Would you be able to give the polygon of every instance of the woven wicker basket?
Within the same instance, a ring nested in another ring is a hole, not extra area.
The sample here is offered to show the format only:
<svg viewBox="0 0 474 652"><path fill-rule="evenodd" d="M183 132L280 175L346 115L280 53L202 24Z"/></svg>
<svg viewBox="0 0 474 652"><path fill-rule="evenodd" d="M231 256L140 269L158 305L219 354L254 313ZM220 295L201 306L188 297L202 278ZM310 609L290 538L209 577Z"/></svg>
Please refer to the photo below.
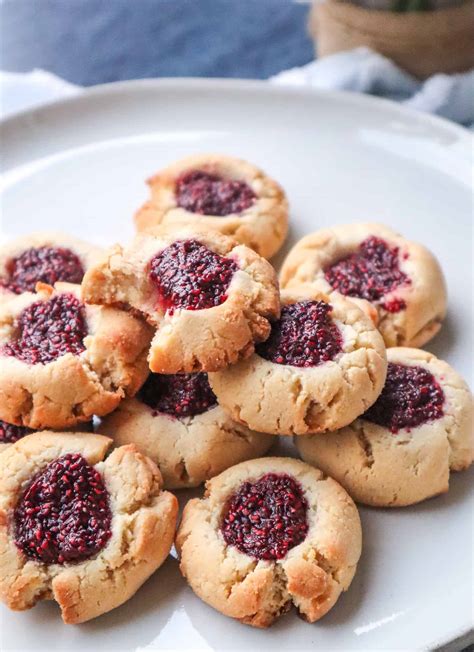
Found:
<svg viewBox="0 0 474 652"><path fill-rule="evenodd" d="M462 72L474 67L474 2L470 0L460 6L432 11L398 13L390 11L371 10L336 0L327 0L326 2L313 4L311 12L309 28L317 43L317 53L319 57L361 46L366 46L390 58L401 67L416 77L422 79L439 72L446 73Z"/></svg>

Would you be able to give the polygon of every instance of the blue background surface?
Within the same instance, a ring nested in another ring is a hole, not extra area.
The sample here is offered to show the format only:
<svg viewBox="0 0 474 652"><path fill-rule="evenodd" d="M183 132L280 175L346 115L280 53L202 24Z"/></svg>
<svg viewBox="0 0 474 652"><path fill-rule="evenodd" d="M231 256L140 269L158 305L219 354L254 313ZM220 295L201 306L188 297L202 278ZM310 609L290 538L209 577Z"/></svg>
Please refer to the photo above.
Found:
<svg viewBox="0 0 474 652"><path fill-rule="evenodd" d="M307 33L308 5L295 3L288 0L6 0L0 4L0 67L5 70L20 71L42 68L53 72L72 82L87 85L125 79L164 76L190 76L264 78L290 67L305 64L313 58L313 45Z"/></svg>

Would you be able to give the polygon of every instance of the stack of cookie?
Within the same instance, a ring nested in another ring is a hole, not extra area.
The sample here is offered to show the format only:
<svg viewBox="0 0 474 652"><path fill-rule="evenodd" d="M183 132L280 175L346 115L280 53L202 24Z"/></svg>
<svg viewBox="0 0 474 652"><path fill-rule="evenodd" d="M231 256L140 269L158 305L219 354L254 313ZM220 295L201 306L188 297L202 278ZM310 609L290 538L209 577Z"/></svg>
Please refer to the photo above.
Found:
<svg viewBox="0 0 474 652"><path fill-rule="evenodd" d="M288 227L288 205L282 188L254 165L229 157L208 155L178 161L149 180L151 196L135 217L138 234L129 246L115 245L106 253L62 234L43 234L17 240L0 251L0 594L12 609L29 609L40 599L53 598L60 605L65 622L80 623L124 603L162 563L175 541L182 572L197 595L221 612L253 626L266 627L293 604L310 623L324 615L353 580L361 550L361 526L354 500L374 506L408 505L447 490L450 470L464 469L472 462L471 395L465 383L447 364L419 349L439 330L447 307L443 274L431 253L380 225L362 224L326 229L300 240L286 258L279 281L268 259L282 246ZM196 487L207 481L206 494L186 504L176 539L177 499L169 490ZM293 437L302 460L265 456L278 435Z"/></svg>

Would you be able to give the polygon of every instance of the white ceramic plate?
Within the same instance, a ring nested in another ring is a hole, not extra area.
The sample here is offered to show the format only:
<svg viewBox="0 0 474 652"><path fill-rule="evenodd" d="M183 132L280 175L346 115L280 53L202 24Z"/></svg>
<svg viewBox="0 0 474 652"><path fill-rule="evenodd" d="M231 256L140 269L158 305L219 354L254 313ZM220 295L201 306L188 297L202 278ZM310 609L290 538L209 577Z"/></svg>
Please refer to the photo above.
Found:
<svg viewBox="0 0 474 652"><path fill-rule="evenodd" d="M1 233L4 239L36 229L60 228L102 244L132 236L131 214L146 197L144 178L174 159L198 151L219 151L250 159L283 183L291 202L291 235L288 245L307 233L333 223L377 219L426 244L439 257L447 277L450 297L448 322L428 348L454 365L464 376L470 376L473 326L470 305L472 264L470 166L472 142L467 132L442 121L402 110L396 104L352 95L288 90L259 83L184 80L123 83L100 87L79 97L19 115L3 123L3 185ZM364 552L353 585L324 620L310 626L291 613L267 631L257 631L219 615L193 595L180 576L176 559L171 558L125 606L82 626L63 626L57 608L49 602L21 615L0 608L0 646L2 650L122 650L205 649L232 650L427 649L458 640L453 649L465 644L472 622L472 471L454 476L448 494L410 508L386 510L361 509L364 535Z"/></svg>

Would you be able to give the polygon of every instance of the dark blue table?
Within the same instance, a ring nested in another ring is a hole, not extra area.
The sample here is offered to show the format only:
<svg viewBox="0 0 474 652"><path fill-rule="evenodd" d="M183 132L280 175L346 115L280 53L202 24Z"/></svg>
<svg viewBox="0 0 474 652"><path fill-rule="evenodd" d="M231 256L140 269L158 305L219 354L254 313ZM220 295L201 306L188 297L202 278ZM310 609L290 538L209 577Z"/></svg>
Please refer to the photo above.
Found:
<svg viewBox="0 0 474 652"><path fill-rule="evenodd" d="M306 30L308 6L285 0L7 0L0 4L0 68L12 71L26 71L36 67L51 71L74 83L86 85L125 79L164 76L188 76L264 78L290 67L305 64L313 58L313 47Z"/></svg>

